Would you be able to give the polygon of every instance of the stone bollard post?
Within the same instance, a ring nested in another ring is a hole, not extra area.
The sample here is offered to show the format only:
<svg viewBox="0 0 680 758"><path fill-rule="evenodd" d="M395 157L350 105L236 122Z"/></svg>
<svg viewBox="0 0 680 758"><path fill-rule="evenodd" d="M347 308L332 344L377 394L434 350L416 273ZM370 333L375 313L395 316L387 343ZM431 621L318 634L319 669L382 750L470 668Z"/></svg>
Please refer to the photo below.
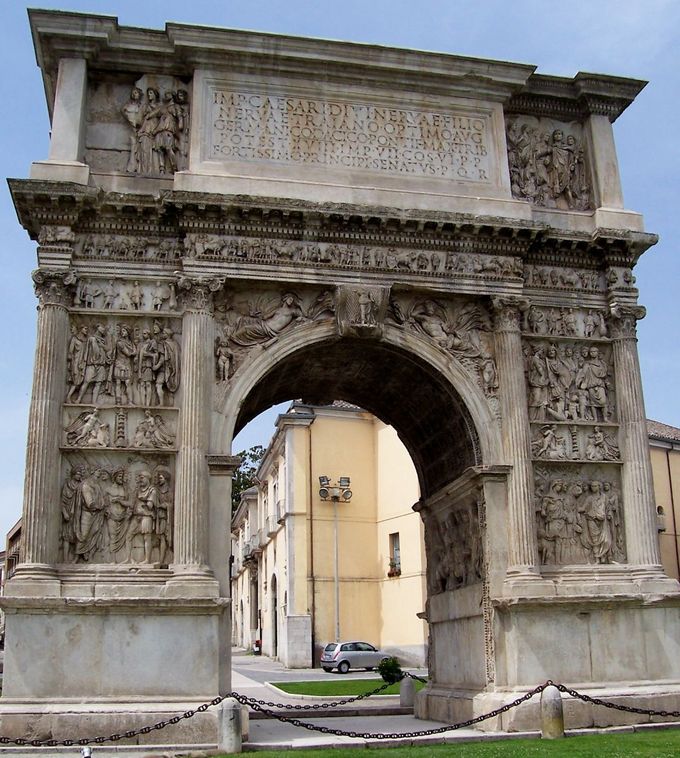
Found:
<svg viewBox="0 0 680 758"><path fill-rule="evenodd" d="M542 738L547 739L555 739L564 737L564 720L562 699L560 691L553 685L549 685L542 691L540 700L541 722L541 728Z"/></svg>
<svg viewBox="0 0 680 758"><path fill-rule="evenodd" d="M249 739L249 710L247 705L241 705L241 733L243 742L247 742Z"/></svg>
<svg viewBox="0 0 680 758"><path fill-rule="evenodd" d="M413 679L408 676L404 676L400 683L400 707L413 707L415 699L415 684Z"/></svg>
<svg viewBox="0 0 680 758"><path fill-rule="evenodd" d="M241 706L235 698L226 698L220 705L218 711L218 749L226 754L242 753L242 715Z"/></svg>

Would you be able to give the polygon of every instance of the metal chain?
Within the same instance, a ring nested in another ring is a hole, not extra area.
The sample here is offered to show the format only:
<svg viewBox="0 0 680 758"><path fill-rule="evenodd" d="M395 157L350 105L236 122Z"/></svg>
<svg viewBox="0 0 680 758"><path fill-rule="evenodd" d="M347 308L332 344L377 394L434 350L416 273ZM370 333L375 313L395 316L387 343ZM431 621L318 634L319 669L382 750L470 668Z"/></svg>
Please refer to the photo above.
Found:
<svg viewBox="0 0 680 758"><path fill-rule="evenodd" d="M670 711L641 708L611 702L580 693L561 684L554 684L558 690L582 701L612 709L636 714L680 718L680 711ZM553 684L550 680L548 683Z"/></svg>
<svg viewBox="0 0 680 758"><path fill-rule="evenodd" d="M306 722L296 718L283 716L264 707L256 699L232 693L233 697L239 702L280 721L312 731L333 735L367 739L384 739L407 738L432 735L468 727L506 712L528 700L545 689L548 683L538 686L515 700L490 712L459 723L446 725L432 729L408 732L386 733L373 733L342 730Z"/></svg>
<svg viewBox="0 0 680 758"><path fill-rule="evenodd" d="M228 698L233 698L240 703L279 721L319 733L367 739L387 739L419 737L438 734L472 726L507 712L542 692L551 684L561 692L588 703L621 711L643 715L680 718L680 711L669 711L640 708L614 703L590 696L549 680L515 700L489 712L461 722L431 729L399 733L373 733L342 730L306 722L294 717L284 716L271 708L287 710L311 711L332 708L359 701L384 691L391 683L385 684L369 692L342 700L306 705L278 703L260 700L233 692L219 696L195 708L152 725L107 736L72 740L9 738L0 735L0 744L37 747L82 746L114 742L159 730L205 711ZM422 682L427 680L405 671L402 678L409 677Z"/></svg>

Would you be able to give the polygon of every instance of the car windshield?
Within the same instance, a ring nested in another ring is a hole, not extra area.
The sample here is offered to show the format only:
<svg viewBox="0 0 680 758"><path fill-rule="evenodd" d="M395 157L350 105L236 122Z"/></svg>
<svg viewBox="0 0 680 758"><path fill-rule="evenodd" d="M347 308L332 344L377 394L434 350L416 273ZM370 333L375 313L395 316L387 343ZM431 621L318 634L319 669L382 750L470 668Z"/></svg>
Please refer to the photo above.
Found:
<svg viewBox="0 0 680 758"><path fill-rule="evenodd" d="M326 651L331 651L335 649L337 645L337 643L330 643L326 645L324 649Z"/></svg>

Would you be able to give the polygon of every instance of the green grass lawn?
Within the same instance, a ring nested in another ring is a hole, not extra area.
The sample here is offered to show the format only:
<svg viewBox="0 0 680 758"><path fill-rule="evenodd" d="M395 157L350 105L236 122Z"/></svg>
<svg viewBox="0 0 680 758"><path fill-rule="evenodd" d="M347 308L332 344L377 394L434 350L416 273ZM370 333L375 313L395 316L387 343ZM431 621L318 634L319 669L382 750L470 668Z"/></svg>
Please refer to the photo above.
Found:
<svg viewBox="0 0 680 758"><path fill-rule="evenodd" d="M383 679L344 679L339 677L327 680L282 682L272 682L274 686L290 694L334 697L339 696L343 697L360 695L374 690L384 684ZM379 694L399 694L399 684L397 682ZM415 680L416 692L424 687L424 683Z"/></svg>
<svg viewBox="0 0 680 758"><path fill-rule="evenodd" d="M551 758L590 758L594 756L605 756L609 758L676 758L680 753L680 730L662 730L629 734L595 735L572 737L554 741L530 740L503 740L481 743L468 742L454 744L417 747L388 748L379 753L386 758L445 758L449 756L463 756L467 758L522 758L536 756L547 756ZM258 758L267 758L275 756L310 758L367 758L366 748L337 748L339 749L311 750L257 751Z"/></svg>

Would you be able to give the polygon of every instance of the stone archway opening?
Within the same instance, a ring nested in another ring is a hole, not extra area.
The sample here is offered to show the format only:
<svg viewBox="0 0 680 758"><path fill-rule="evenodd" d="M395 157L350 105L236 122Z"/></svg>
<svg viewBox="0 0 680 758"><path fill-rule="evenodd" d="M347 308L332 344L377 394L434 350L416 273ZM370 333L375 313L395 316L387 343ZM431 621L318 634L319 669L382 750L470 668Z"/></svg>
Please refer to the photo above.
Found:
<svg viewBox="0 0 680 758"><path fill-rule="evenodd" d="M340 400L361 408L395 429L417 472L420 495L409 502L421 517L412 521L423 557L421 605L410 614L428 622L426 663L433 678L440 670L446 681L477 692L488 684L493 651L485 641L491 620L488 602L484 606L486 572L484 557L485 497L491 499L499 525L503 516L505 482L489 483L499 472L482 474L484 467L479 436L465 402L449 378L417 353L384 341L334 337L303 346L279 360L261 375L242 401L234 429L236 433L268 407L298 396L303 416L306 407L327 407ZM295 541L295 549L289 549L287 561L311 583L311 594L304 603L294 591L285 619L277 619L286 628L270 648L285 657L294 649L301 657L291 659L293 665L309 665L309 648L316 664L324 644L339 635L322 637L314 625L314 607L321 602L331 606L334 591L339 604L337 556L334 570L330 556L343 548L342 529L338 548L338 515L327 507L326 526L309 527L325 505L318 500L316 478L321 472L336 476L354 472L322 469L314 462L311 448L302 450L297 441L294 454L309 458L309 480L303 487L287 485L300 501L287 506L306 522L291 528L286 537ZM387 526L384 542L389 546L387 577L400 576L392 565L394 544L414 537ZM357 612L371 601L350 592L344 585L342 604L355 602ZM325 538L309 534L304 539L296 536L301 529L327 529ZM339 628L340 609L327 608L341 639L345 638ZM467 609L465 618L457 618L448 606L459 604ZM394 593L396 584L388 589L388 602L400 605ZM327 571L317 569L324 559L325 554ZM264 524L271 517L261 514Z"/></svg>
<svg viewBox="0 0 680 758"><path fill-rule="evenodd" d="M291 398L299 397L305 402L322 406L338 400L354 403L394 427L411 456L417 471L422 498L427 498L457 478L465 469L482 463L482 456L477 432L464 402L453 386L435 369L424 360L404 349L391 345L356 339L343 338L324 341L299 350L283 359L261 377L243 401L236 421L235 434L266 408Z"/></svg>

